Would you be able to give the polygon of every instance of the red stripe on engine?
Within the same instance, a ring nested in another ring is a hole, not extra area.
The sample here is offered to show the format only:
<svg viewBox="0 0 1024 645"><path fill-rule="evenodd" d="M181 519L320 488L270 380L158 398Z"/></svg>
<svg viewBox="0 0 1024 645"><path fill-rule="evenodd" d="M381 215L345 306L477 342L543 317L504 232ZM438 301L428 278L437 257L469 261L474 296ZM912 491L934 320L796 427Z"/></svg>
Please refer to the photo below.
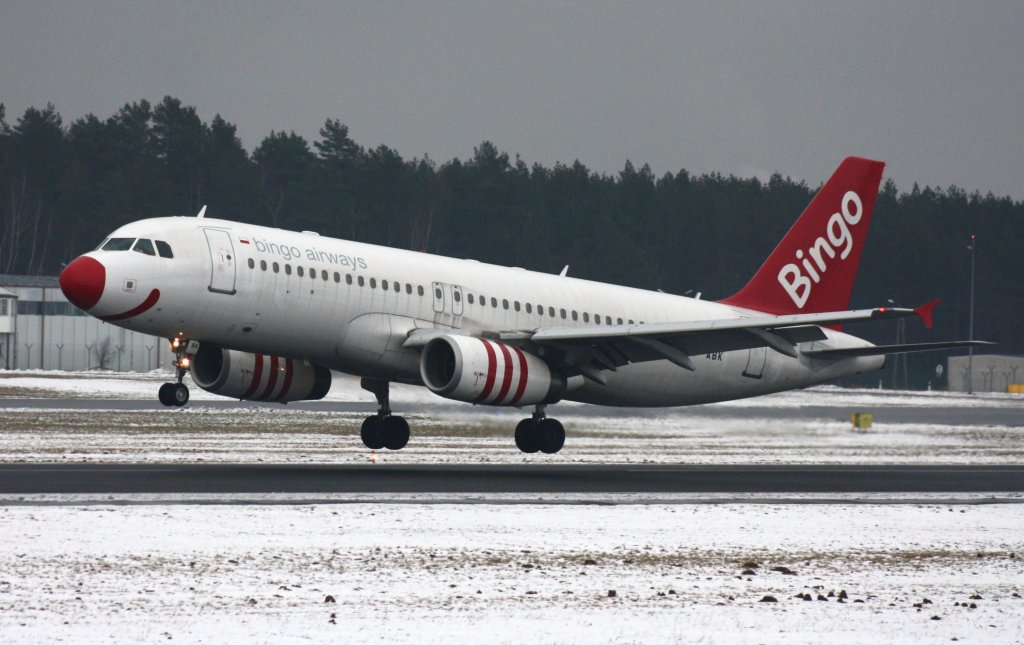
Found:
<svg viewBox="0 0 1024 645"><path fill-rule="evenodd" d="M510 389L512 378L513 366L511 353L506 345L502 344L497 344L503 355L504 361L504 368L502 384L498 394L494 401L495 404L501 404Z"/></svg>
<svg viewBox="0 0 1024 645"><path fill-rule="evenodd" d="M520 369L519 382L514 396L509 403L511 405L515 405L520 399L524 393L528 379L528 365L523 352L517 347L513 346L512 349L516 352L519 362Z"/></svg>
<svg viewBox="0 0 1024 645"><path fill-rule="evenodd" d="M484 339L480 339L486 350L488 357L488 364L486 380L483 392L473 403L477 403L482 401L489 396L493 388L496 375L496 355L494 350L489 341Z"/></svg>
<svg viewBox="0 0 1024 645"><path fill-rule="evenodd" d="M270 372L267 385L263 392L257 397L257 400L267 400L271 394L276 383L279 369L279 360L277 356L271 356Z"/></svg>
<svg viewBox="0 0 1024 645"><path fill-rule="evenodd" d="M251 382L247 390L243 394L239 399L247 400L251 397L259 385L262 375L264 358L262 354L255 354L255 364Z"/></svg>
<svg viewBox="0 0 1024 645"><path fill-rule="evenodd" d="M292 383L294 370L293 367L293 360L290 358L285 358L285 379L280 394L276 397L275 401L282 401L287 395Z"/></svg>

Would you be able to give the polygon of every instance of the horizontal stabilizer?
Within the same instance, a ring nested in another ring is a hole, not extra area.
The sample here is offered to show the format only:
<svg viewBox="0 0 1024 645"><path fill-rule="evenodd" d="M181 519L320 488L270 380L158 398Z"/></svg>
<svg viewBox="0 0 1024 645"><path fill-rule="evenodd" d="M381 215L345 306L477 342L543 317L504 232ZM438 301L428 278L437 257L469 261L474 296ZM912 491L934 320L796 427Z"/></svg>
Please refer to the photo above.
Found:
<svg viewBox="0 0 1024 645"><path fill-rule="evenodd" d="M973 346L991 346L996 344L985 341L949 341L945 342L919 343L832 349L801 351L803 355L813 358L834 359L851 357L883 355L927 351L941 350Z"/></svg>

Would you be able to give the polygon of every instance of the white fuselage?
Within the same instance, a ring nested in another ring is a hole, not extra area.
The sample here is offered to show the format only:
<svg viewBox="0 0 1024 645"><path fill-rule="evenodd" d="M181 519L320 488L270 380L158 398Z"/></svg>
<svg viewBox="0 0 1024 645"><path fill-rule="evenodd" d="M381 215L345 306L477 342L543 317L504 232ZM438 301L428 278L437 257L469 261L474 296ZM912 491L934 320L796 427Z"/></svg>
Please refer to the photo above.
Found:
<svg viewBox="0 0 1024 645"><path fill-rule="evenodd" d="M173 259L129 251L91 251L107 270L102 297L90 313L127 328L168 338L179 336L236 350L284 356L357 375L420 385L419 350L402 346L414 329L441 329L474 336L485 330L533 330L539 328L732 319L755 313L708 301L554 275L221 220L177 217L143 220L129 224L112 233L110 238L145 238L167 242L173 250ZM633 363L605 373L606 385L587 380L566 394L567 399L604 405L639 406L676 406L740 398L812 385L881 367L885 359L880 356L827 360L787 357L765 347L692 357L697 369L689 372L666 360ZM826 328L827 340L813 343L815 349L865 346L869 342ZM155 304L131 316L124 315L142 308L154 289L159 291Z"/></svg>

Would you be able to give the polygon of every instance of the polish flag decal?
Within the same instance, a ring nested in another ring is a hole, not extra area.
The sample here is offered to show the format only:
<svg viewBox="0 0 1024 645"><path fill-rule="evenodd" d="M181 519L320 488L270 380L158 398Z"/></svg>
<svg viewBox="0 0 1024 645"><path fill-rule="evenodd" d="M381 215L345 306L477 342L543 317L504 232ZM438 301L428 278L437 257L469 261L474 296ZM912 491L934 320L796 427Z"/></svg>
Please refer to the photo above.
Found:
<svg viewBox="0 0 1024 645"><path fill-rule="evenodd" d="M240 237L239 239L240 243L248 245L250 244L250 242L248 238L242 238Z"/></svg>

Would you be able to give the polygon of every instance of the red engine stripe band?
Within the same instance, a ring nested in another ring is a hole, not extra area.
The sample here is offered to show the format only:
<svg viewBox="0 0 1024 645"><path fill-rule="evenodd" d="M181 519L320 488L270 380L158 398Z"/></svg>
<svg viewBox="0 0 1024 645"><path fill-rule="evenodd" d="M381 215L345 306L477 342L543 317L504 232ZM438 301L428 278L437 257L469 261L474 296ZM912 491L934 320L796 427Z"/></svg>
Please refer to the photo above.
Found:
<svg viewBox="0 0 1024 645"><path fill-rule="evenodd" d="M488 364L486 382L483 390L481 394L473 403L479 403L489 396L493 388L496 375L496 354L490 342L484 339L478 339L484 344L488 357Z"/></svg>
<svg viewBox="0 0 1024 645"><path fill-rule="evenodd" d="M247 389L240 398L243 400L249 400L258 387L262 376L264 357L262 354L255 354L255 359L254 370L252 376L252 381Z"/></svg>
<svg viewBox="0 0 1024 645"><path fill-rule="evenodd" d="M267 400L270 396L276 384L279 368L279 360L277 356L271 356L270 372L267 385L263 392L257 397L257 400Z"/></svg>
<svg viewBox="0 0 1024 645"><path fill-rule="evenodd" d="M500 405L508 393L512 381L513 365L511 353L506 345L498 343L498 346L502 353L504 361L504 367L501 387L493 403Z"/></svg>
<svg viewBox="0 0 1024 645"><path fill-rule="evenodd" d="M294 371L293 359L289 358L285 358L285 379L280 394L276 397L275 401L281 401L287 397L292 383Z"/></svg>
<svg viewBox="0 0 1024 645"><path fill-rule="evenodd" d="M525 391L528 378L528 365L524 353L517 347L513 346L512 349L516 352L519 362L520 371L519 378L519 382L515 393L509 404L514 405L520 400Z"/></svg>

